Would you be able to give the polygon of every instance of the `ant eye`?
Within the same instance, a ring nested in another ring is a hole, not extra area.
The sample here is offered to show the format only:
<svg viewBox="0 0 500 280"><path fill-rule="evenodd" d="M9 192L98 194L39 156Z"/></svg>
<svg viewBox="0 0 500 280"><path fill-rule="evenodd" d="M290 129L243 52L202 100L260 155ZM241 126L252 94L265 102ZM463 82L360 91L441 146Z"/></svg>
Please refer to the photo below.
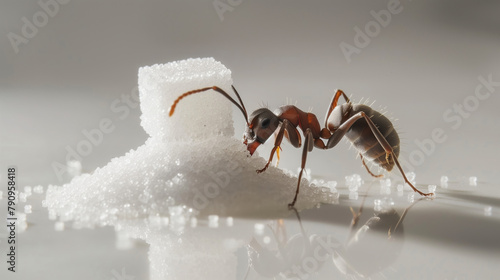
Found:
<svg viewBox="0 0 500 280"><path fill-rule="evenodd" d="M264 119L262 122L261 126L262 128L266 128L268 127L270 123L270 119Z"/></svg>

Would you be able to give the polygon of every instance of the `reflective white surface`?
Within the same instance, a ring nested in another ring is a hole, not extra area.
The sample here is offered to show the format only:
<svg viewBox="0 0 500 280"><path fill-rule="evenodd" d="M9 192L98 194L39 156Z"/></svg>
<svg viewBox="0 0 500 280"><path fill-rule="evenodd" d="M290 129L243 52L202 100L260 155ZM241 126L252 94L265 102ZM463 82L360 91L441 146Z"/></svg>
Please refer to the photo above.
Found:
<svg viewBox="0 0 500 280"><path fill-rule="evenodd" d="M11 279L31 279L36 276L45 279L112 279L118 275L129 275L139 279L160 279L157 275L167 275L164 279L191 277L214 279L243 279L248 272L248 279L269 279L265 276L299 275L299 279L326 279L341 277L347 270L348 278L361 279L363 275L372 279L494 279L500 250L497 240L500 208L499 198L481 196L475 188L486 190L493 186L484 184L461 191L453 190L455 182L446 189L438 187L436 199L408 200L414 193L407 190L401 193L394 189L390 195L381 195L377 181L362 185L357 200L349 199L349 191L344 187L337 188L341 194L339 204L301 211L302 226L293 211L284 219L241 219L235 216L229 225L224 216L214 225L201 217L194 228L190 222L181 235L174 234L168 226L140 221L124 221L119 231L138 240L119 239L112 228L76 229L66 222L64 231L55 231L55 222L48 219L46 209L41 206L42 195L34 194L26 201L35 209L28 217L29 225L26 231L18 234L18 270L14 277L4 272ZM350 207L360 215L356 226L350 227L353 216ZM484 209L491 205L491 212Z"/></svg>

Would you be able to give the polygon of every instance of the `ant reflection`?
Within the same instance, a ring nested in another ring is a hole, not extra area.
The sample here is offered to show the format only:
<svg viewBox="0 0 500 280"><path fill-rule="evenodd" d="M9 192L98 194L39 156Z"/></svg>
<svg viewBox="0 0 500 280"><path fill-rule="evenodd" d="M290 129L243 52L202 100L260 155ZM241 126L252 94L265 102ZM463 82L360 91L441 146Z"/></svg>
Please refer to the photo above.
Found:
<svg viewBox="0 0 500 280"><path fill-rule="evenodd" d="M253 238L248 245L248 268L244 280L250 279L251 271L255 271L261 277L275 279L311 279L326 264L331 264L341 273L352 278L364 278L381 272L395 262L402 250L404 235L403 221L411 207L418 203L421 199L411 204L401 215L393 207L383 207L375 212L375 216L368 219L364 224L360 225L359 221L363 211L364 199L357 213L351 208L353 216L348 237L345 243L340 242L332 235L307 234L302 224L298 211L293 208L300 226L300 232L288 238L284 220L278 220L274 226L268 226L274 240L263 245Z"/></svg>
<svg viewBox="0 0 500 280"><path fill-rule="evenodd" d="M333 256L333 262L339 271L345 275L356 276L363 278L368 277L389 267L392 263L396 261L401 252L404 238L404 228L402 223L408 212L415 204L426 198L421 198L407 207L401 215L392 207L384 207L376 211L376 215L370 218L360 227L358 222L362 213L364 201L362 205L357 213L351 208L353 215L349 236L345 245L335 252Z"/></svg>
<svg viewBox="0 0 500 280"><path fill-rule="evenodd" d="M296 214L300 227L300 232L288 239L283 219L278 220L275 228L269 227L272 233L276 245L273 249L263 246L253 237L248 246L249 265L245 278L246 280L252 267L259 275L267 278L282 279L305 279L308 275L313 274L321 268L324 263L328 261L336 250L340 248L341 244L331 236L307 235L302 225L299 214L295 208L291 208Z"/></svg>

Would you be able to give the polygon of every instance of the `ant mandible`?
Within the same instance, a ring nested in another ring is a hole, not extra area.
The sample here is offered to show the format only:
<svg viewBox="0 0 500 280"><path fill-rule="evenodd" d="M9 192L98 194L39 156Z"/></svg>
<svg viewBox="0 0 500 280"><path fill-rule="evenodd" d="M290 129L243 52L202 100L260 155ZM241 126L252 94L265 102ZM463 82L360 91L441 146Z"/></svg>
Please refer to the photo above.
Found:
<svg viewBox="0 0 500 280"><path fill-rule="evenodd" d="M223 95L239 108L246 120L246 130L243 137L243 142L251 154L273 134L275 135L275 142L268 161L264 168L257 170L257 173L265 172L277 152L278 160L280 148L284 135L294 147L300 148L302 144L301 135L296 127L300 128L305 138L303 148L301 166L294 199L288 206L293 207L296 203L299 192L301 179L305 166L308 152L312 151L313 147L321 149L329 149L335 147L345 135L359 153L362 162L368 173L375 177L383 177L372 173L366 164L364 158L371 160L374 164L388 171L392 170L394 166L398 168L407 184L416 192L423 196L430 196L434 193L424 193L415 188L407 178L398 160L400 142L399 137L390 120L382 114L363 104L353 104L342 90L337 90L326 113L325 127L321 128L318 119L314 114L305 112L292 105L281 106L274 113L266 108L257 109L249 117L241 98L233 85L232 88L238 98L239 104L223 90L217 86L213 86L186 92L178 97L171 106L168 116L172 116L179 101L185 97L196 93L213 90ZM342 95L347 103L337 106L339 99Z"/></svg>

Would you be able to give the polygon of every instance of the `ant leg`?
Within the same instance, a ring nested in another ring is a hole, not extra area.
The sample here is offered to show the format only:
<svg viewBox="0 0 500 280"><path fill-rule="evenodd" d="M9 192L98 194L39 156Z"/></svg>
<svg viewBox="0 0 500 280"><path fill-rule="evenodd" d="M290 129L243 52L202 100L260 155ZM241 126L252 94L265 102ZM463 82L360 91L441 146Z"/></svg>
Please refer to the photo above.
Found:
<svg viewBox="0 0 500 280"><path fill-rule="evenodd" d="M301 147L301 138L300 134L295 126L292 125L289 121L285 119L283 122L284 128L285 126L284 136L293 146L298 148ZM282 150L281 146L280 148L279 146L276 151L277 157L276 167L278 166L280 158L280 153ZM275 132L275 138L277 137L278 133Z"/></svg>
<svg viewBox="0 0 500 280"><path fill-rule="evenodd" d="M392 234L396 232L399 226L403 221L411 208L419 202L425 198L420 198L414 202L409 206L405 209L397 223L393 228L391 227L388 232L388 237L391 238Z"/></svg>
<svg viewBox="0 0 500 280"><path fill-rule="evenodd" d="M383 177L383 174L380 174L376 175L370 171L369 167L367 166L361 153L359 153L359 155L362 161L363 166L364 166L370 175L376 178L380 178Z"/></svg>
<svg viewBox="0 0 500 280"><path fill-rule="evenodd" d="M358 212L357 212L352 208L354 207L350 207L350 210L353 217L351 221L351 226L350 224L351 229L351 233L353 228L356 227L356 226L362 213L363 206L362 208L361 206Z"/></svg>
<svg viewBox="0 0 500 280"><path fill-rule="evenodd" d="M280 146L276 149L277 162L276 160L275 168L276 167L278 167L280 159L280 154L281 150L282 150ZM276 142L276 139L280 130L276 130L274 133L274 139ZM287 137L287 131L285 130L284 136Z"/></svg>
<svg viewBox="0 0 500 280"><path fill-rule="evenodd" d="M338 89L331 102L330 101L330 106L327 112L325 119L325 127L328 127L327 124L329 116L333 110L337 105L339 99L341 95L342 95L348 104L350 101L349 99L343 91Z"/></svg>
<svg viewBox="0 0 500 280"><path fill-rule="evenodd" d="M277 157L277 161L275 167L278 167L279 166L280 156L280 151L282 150L280 146L279 146L276 151Z"/></svg>
<svg viewBox="0 0 500 280"><path fill-rule="evenodd" d="M289 121L285 119L283 122L283 124L285 127L285 133L284 135L285 137L294 147L299 148L301 147L301 137L299 132L295 126Z"/></svg>
<svg viewBox="0 0 500 280"><path fill-rule="evenodd" d="M394 156L394 154L393 154L393 158L397 166L403 177L405 182L416 192L423 196L431 196L435 194L433 193L424 193L420 191L410 183L405 174L397 158L397 157Z"/></svg>
<svg viewBox="0 0 500 280"><path fill-rule="evenodd" d="M363 112L359 112L347 120L342 124L339 127L332 135L327 144L327 148L333 148L340 140L354 123L359 119L364 118L378 142L382 146L386 153L386 159L388 160L390 156L392 156L406 183L416 192L423 196L429 196L434 194L432 193L424 193L420 191L412 185L406 177L404 172L401 167L394 153L392 148L385 138L378 129L371 119Z"/></svg>
<svg viewBox="0 0 500 280"><path fill-rule="evenodd" d="M386 160L389 161L389 157L392 156L392 158L396 164L406 183L416 192L423 196L430 196L434 194L432 193L424 193L420 191L414 186L410 183L405 174L405 173L400 165L396 155L394 153L391 146L390 145L382 134L378 129L371 119L363 112L361 112L363 116L367 122L374 135L382 146L386 152Z"/></svg>
<svg viewBox="0 0 500 280"><path fill-rule="evenodd" d="M249 259L248 262L248 267L246 273L244 277L244 280L246 280L248 277L251 267L251 259Z"/></svg>
<svg viewBox="0 0 500 280"><path fill-rule="evenodd" d="M312 151L312 150L314 146L314 141L312 133L310 128L306 128L308 129L305 132L305 140L303 149L301 166L301 170L299 174L297 186L295 196L292 202L293 203L288 204L289 208L293 208L297 200L298 195L302 176L305 166L308 152Z"/></svg>
<svg viewBox="0 0 500 280"><path fill-rule="evenodd" d="M256 171L257 173L261 173L265 171L268 167L269 165L272 161L274 154L276 151L276 150L280 148L280 145L282 141L286 126L288 125L288 120L285 119L281 125L281 127L278 133L275 138L275 143L270 155L269 159L266 165L261 169Z"/></svg>

